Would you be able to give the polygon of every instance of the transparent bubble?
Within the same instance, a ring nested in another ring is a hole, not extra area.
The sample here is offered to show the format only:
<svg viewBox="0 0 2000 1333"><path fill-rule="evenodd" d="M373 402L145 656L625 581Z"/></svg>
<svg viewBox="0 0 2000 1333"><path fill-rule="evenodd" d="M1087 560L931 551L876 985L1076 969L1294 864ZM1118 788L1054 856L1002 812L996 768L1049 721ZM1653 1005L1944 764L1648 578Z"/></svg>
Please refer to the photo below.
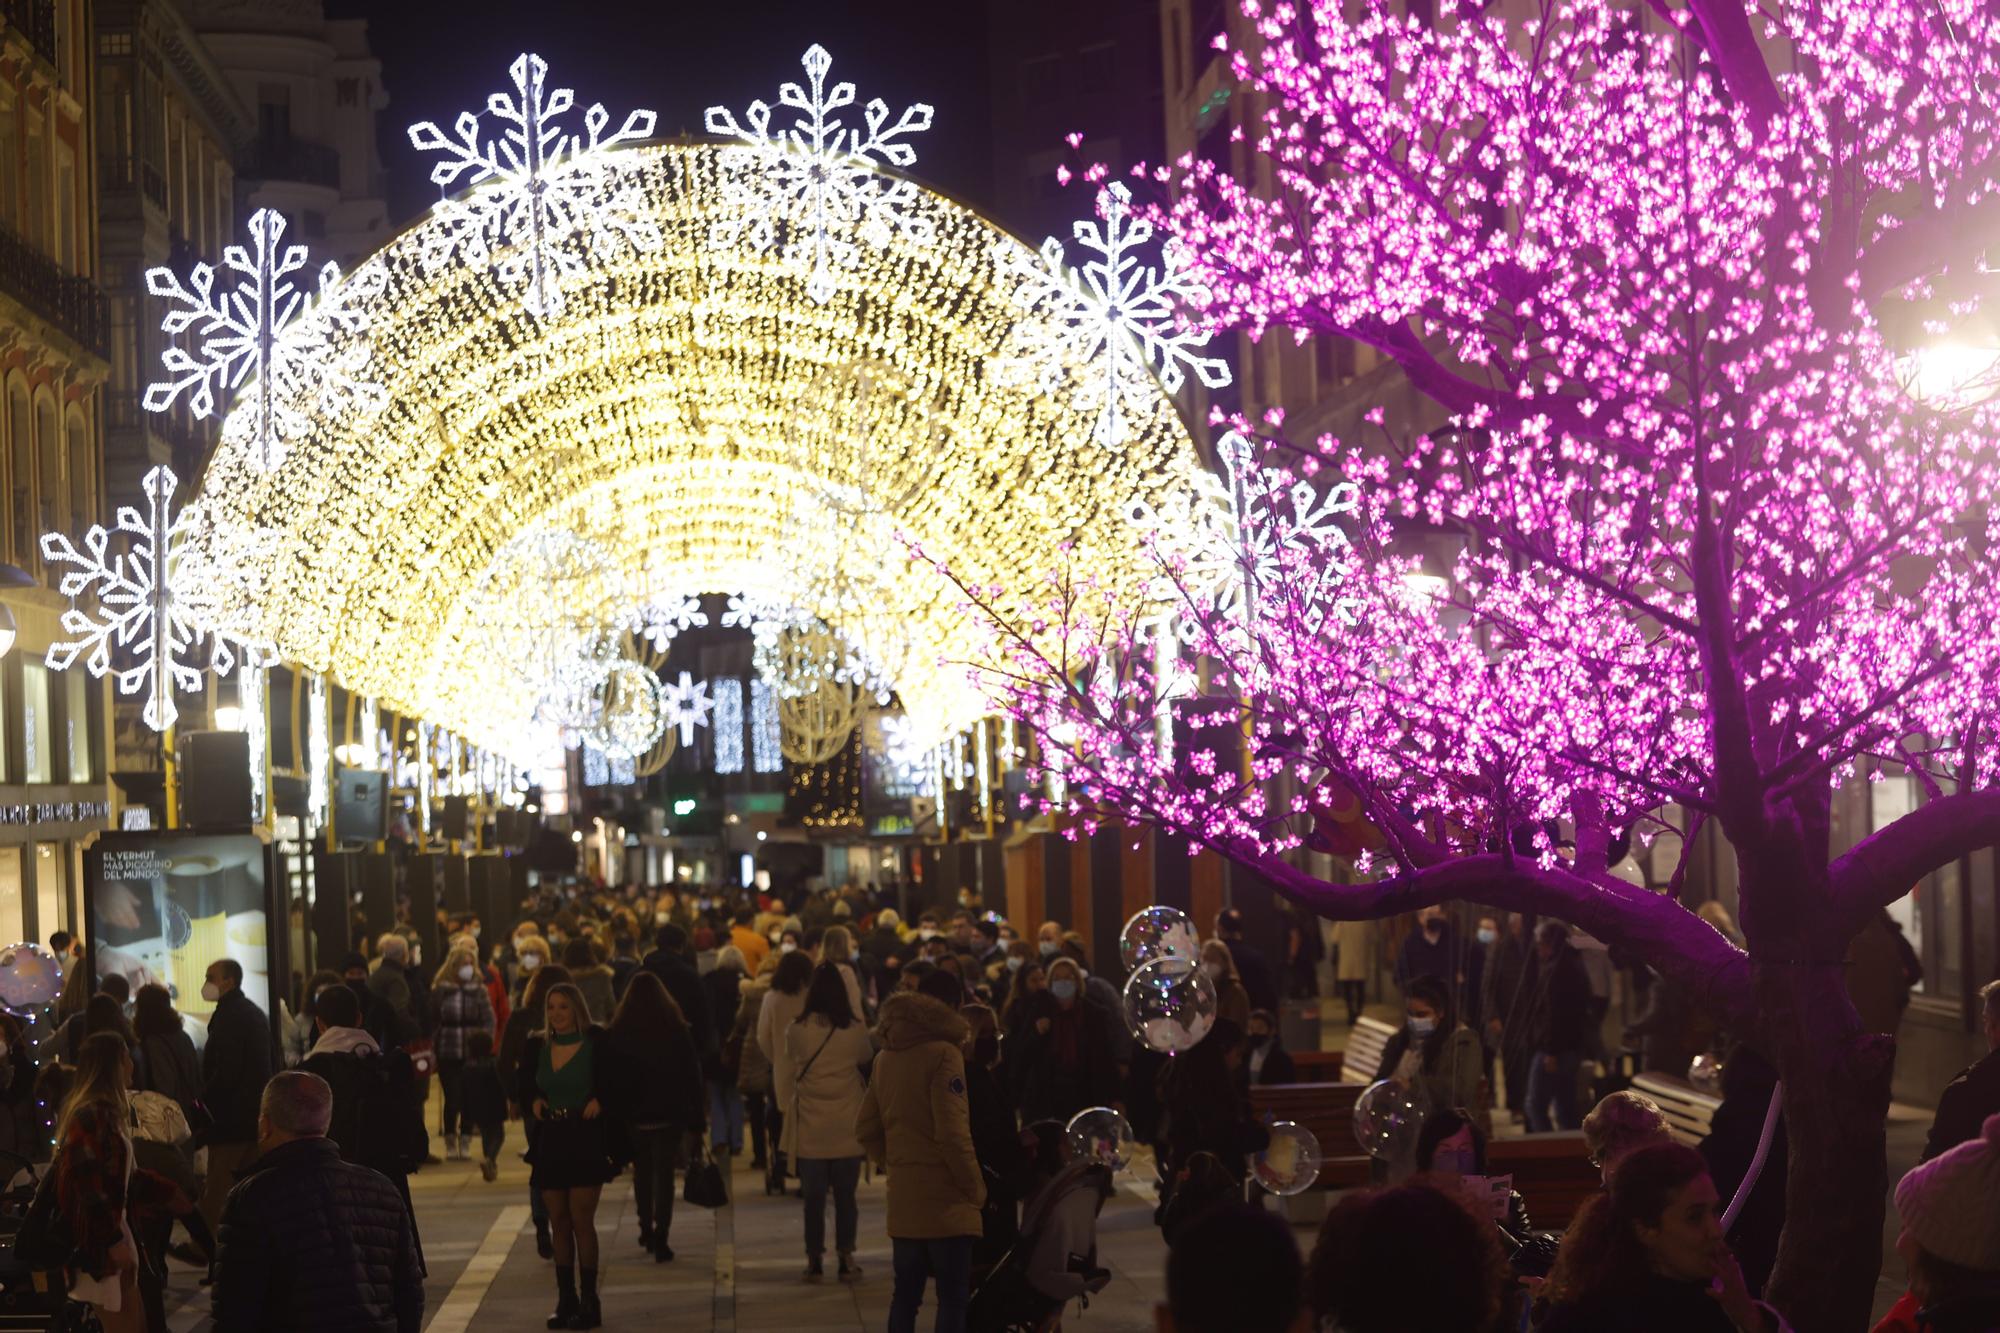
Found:
<svg viewBox="0 0 2000 1333"><path fill-rule="evenodd" d="M1688 1082L1698 1090L1719 1095L1722 1069L1721 1062L1708 1052L1697 1055L1691 1060L1687 1075Z"/></svg>
<svg viewBox="0 0 2000 1333"><path fill-rule="evenodd" d="M1425 1112L1420 1100L1404 1085L1387 1079L1370 1085L1357 1100L1352 1118L1358 1145L1376 1159L1387 1161L1406 1160L1413 1155Z"/></svg>
<svg viewBox="0 0 2000 1333"><path fill-rule="evenodd" d="M1093 1162L1116 1170L1123 1170L1131 1161L1134 1138L1129 1122L1119 1111L1108 1107L1092 1107L1079 1112L1068 1122L1065 1131L1065 1141L1072 1160Z"/></svg>
<svg viewBox="0 0 2000 1333"><path fill-rule="evenodd" d="M1321 1150L1315 1134L1292 1121L1279 1121L1269 1127L1270 1141L1266 1148L1255 1156L1252 1163L1253 1175L1259 1185L1271 1193L1288 1196L1303 1192L1316 1182L1322 1161Z"/></svg>
<svg viewBox="0 0 2000 1333"><path fill-rule="evenodd" d="M62 977L54 955L35 943L20 943L0 952L0 1005L11 1011L23 1012L53 1003L60 993Z"/></svg>
<svg viewBox="0 0 2000 1333"><path fill-rule="evenodd" d="M1193 1047L1208 1033L1217 1015L1217 997L1213 983L1195 961L1176 957L1158 957L1140 965L1127 980L1124 990L1124 1003L1128 1024L1135 1035L1156 1053L1175 1054Z"/></svg>
<svg viewBox="0 0 2000 1333"><path fill-rule="evenodd" d="M1172 907L1150 906L1135 914L1123 927L1120 940L1121 957L1128 973L1154 958L1168 957L1199 961L1200 942L1193 922L1184 912Z"/></svg>

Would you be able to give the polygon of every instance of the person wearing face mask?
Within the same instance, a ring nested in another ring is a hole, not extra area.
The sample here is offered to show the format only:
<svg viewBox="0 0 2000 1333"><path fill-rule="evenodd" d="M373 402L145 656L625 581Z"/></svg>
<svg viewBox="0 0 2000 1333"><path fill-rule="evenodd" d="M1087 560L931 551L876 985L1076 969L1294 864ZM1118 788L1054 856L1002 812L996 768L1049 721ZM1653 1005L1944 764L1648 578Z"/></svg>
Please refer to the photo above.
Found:
<svg viewBox="0 0 2000 1333"><path fill-rule="evenodd" d="M1392 1080L1416 1091L1422 1104L1430 1108L1477 1107L1485 1114L1480 1093L1484 1059L1477 1038L1452 1012L1449 989L1438 978L1421 976L1411 980L1406 989L1406 1023L1386 1044L1374 1078Z"/></svg>
<svg viewBox="0 0 2000 1333"><path fill-rule="evenodd" d="M516 933L514 940L516 967L514 988L511 1003L514 1008L520 1008L527 989L537 971L556 961L549 941L538 933Z"/></svg>
<svg viewBox="0 0 2000 1333"><path fill-rule="evenodd" d="M258 1101L273 1071L268 1015L242 993L243 969L235 959L223 958L209 964L201 991L202 1000L212 1006L202 1058L203 1100L214 1120L206 1137L209 1159L200 1212L212 1231L220 1224L223 1206L237 1171L256 1153Z"/></svg>
<svg viewBox="0 0 2000 1333"><path fill-rule="evenodd" d="M1038 954L1045 964L1057 957L1061 952L1063 929L1060 923L1051 920L1042 923L1037 932L1037 948Z"/></svg>
<svg viewBox="0 0 2000 1333"><path fill-rule="evenodd" d="M1210 940L1201 948L1201 966L1215 987L1217 998L1217 1017L1227 1019L1236 1024L1240 1033L1248 1027L1252 1005L1249 995L1235 967L1230 946L1219 940Z"/></svg>
<svg viewBox="0 0 2000 1333"><path fill-rule="evenodd" d="M1084 980L1081 968L1072 960L1061 957L1049 967L1047 992L1026 998L1026 1024L1020 1033L1023 1049L1016 1069L1021 1079L1016 1092L1024 1120L1057 1119L1066 1123L1079 1109L1110 1104L1118 1097L1118 1074L1113 1052L1104 1030L1083 998Z"/></svg>
<svg viewBox="0 0 2000 1333"><path fill-rule="evenodd" d="M1440 1189L1456 1190L1465 1177L1482 1177L1487 1174L1486 1139L1467 1109L1436 1110L1426 1117L1418 1137L1414 1155L1416 1171L1427 1174ZM1531 1236L1532 1227L1522 1194L1510 1190L1507 1216L1501 1224L1503 1249L1513 1253ZM1467 1202L1482 1216L1486 1216L1491 1204L1483 1193L1475 1197L1467 1196ZM1530 1272L1519 1266L1523 1259L1516 1257L1517 1271ZM1539 1276L1547 1271L1545 1266L1531 1275Z"/></svg>
<svg viewBox="0 0 2000 1333"><path fill-rule="evenodd" d="M1258 1009L1249 1014L1246 1054L1241 1068L1241 1080L1244 1087L1290 1084L1297 1081L1295 1063L1278 1042L1276 1019L1269 1011Z"/></svg>
<svg viewBox="0 0 2000 1333"><path fill-rule="evenodd" d="M988 965L985 971L996 1011L1004 1009L1022 970L1037 957L1033 944L1014 938Z"/></svg>
<svg viewBox="0 0 2000 1333"><path fill-rule="evenodd" d="M1675 1142L1642 1148L1620 1161L1604 1193L1587 1200L1566 1233L1546 1291L1551 1309L1541 1329L1546 1333L1785 1333L1790 1328L1772 1308L1750 1296L1720 1226L1721 1201L1700 1154Z"/></svg>
<svg viewBox="0 0 2000 1333"><path fill-rule="evenodd" d="M1406 994L1409 983L1417 977L1429 976L1443 981L1456 997L1460 996L1466 983L1465 949L1442 907L1434 906L1420 910L1416 929L1405 938L1397 956L1394 979L1398 988ZM1455 1012L1465 1013L1466 1005L1455 1002Z"/></svg>
<svg viewBox="0 0 2000 1333"><path fill-rule="evenodd" d="M442 1126L447 1160L470 1161L475 1128L468 1119L462 1125L463 1073L468 1054L468 1040L473 1031L497 1036L497 1024L473 949L467 943L453 947L432 982L429 998L438 1077L442 1095Z"/></svg>

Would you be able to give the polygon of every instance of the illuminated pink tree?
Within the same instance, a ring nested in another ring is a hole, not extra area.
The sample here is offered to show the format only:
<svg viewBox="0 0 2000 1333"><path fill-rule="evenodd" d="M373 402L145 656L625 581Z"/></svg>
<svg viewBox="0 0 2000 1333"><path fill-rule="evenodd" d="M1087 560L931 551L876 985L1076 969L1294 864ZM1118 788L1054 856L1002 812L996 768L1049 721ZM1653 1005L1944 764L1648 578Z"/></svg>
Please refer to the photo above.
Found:
<svg viewBox="0 0 2000 1333"><path fill-rule="evenodd" d="M1534 22L1466 6L1432 29L1376 1L1250 2L1257 40L1233 65L1260 118L1247 136L1254 178L1190 158L1154 173L1168 200L1154 211L1208 291L1203 326L1354 338L1386 354L1453 424L1428 436L1286 441L1276 418L1228 443L1229 493L1149 520L1192 666L1163 669L1154 609L1063 573L1039 590L964 589L998 631L1006 667L989 678L1005 706L1041 735L1076 823L1152 822L1260 872L1296 901L1330 918L1377 917L1448 897L1567 918L1673 975L1774 1055L1786 1084L1792 1163L1789 1223L1772 1294L1801 1329L1861 1328L1877 1273L1891 1040L1864 1034L1844 989L1842 960L1856 931L1925 875L2000 839L2000 551L1993 413L1961 396L1913 393L1909 352L1975 312L2000 169L2000 19L1974 0L1652 1L1645 14L1602 0L1544 2ZM1710 824L1737 858L1747 955L1677 904L1610 874L1605 849L1625 832L1647 841L1671 809L1683 835ZM1359 885L1320 882L1287 859L1331 800L1357 798L1386 845ZM1888 765L1915 772L1929 798L1920 810L1833 857L1832 793ZM1414 535L1457 542L1449 581L1415 579ZM1180 717L1180 745L1162 752L1161 711Z"/></svg>

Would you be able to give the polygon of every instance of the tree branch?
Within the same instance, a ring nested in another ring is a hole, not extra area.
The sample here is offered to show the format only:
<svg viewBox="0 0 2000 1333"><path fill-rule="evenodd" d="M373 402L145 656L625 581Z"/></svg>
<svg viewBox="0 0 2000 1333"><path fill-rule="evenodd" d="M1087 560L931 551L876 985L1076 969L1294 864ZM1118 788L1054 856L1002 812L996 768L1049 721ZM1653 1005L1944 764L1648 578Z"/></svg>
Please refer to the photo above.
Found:
<svg viewBox="0 0 2000 1333"><path fill-rule="evenodd" d="M1860 299L1873 302L1925 276L1972 263L1988 249L1990 239L2000 227L2000 195L1990 195L1977 204L1927 208L1884 235L1862 255L1859 265ZM1966 179L1983 179L1996 165L1990 161L1967 173Z"/></svg>
<svg viewBox="0 0 2000 1333"><path fill-rule="evenodd" d="M1688 0L1688 8L1699 27L1703 46L1714 61L1731 93L1763 123L1772 120L1782 108L1780 96L1741 0Z"/></svg>
<svg viewBox="0 0 2000 1333"><path fill-rule="evenodd" d="M2000 845L2000 788L1990 788L1934 799L1862 841L1833 862L1829 870L1830 896L1842 940L1847 938L1875 912L1905 895L1925 876L1977 850Z"/></svg>
<svg viewBox="0 0 2000 1333"><path fill-rule="evenodd" d="M1235 863L1262 875L1290 900L1330 920L1363 920L1390 916L1449 899L1462 899L1497 909L1550 915L1582 928L1605 943L1627 950L1688 988L1694 998L1737 1024L1753 1026L1755 1006L1748 957L1674 899L1608 875L1585 877L1560 868L1544 870L1531 861L1491 854L1453 858L1420 870L1369 883L1337 885L1321 880L1279 858L1242 845L1217 842L1209 845Z"/></svg>

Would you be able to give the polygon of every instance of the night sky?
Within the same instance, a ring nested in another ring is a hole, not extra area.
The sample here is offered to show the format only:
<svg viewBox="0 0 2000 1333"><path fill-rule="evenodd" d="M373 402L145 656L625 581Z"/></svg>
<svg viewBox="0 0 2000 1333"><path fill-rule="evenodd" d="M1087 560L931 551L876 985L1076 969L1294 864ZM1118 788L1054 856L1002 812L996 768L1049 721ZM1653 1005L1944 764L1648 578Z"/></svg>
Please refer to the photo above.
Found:
<svg viewBox="0 0 2000 1333"><path fill-rule="evenodd" d="M328 17L366 17L391 101L379 120L392 221L400 226L438 197L428 178L429 159L409 146L407 125L431 118L448 128L461 110L480 110L489 92L511 90L505 67L524 50L549 59L552 79L577 90L579 106L602 101L616 126L634 108L656 110L660 136L701 132L704 107L724 103L739 116L753 98L775 101L781 81L804 78L798 57L818 40L834 56L830 80L852 80L861 104L878 95L890 104L892 118L913 101L929 102L937 111L932 131L916 138L916 176L972 203L984 203L990 189L983 0L749 0L699 4L684 0L620 3L592 0L326 0ZM859 107L846 112L845 124L859 123Z"/></svg>

